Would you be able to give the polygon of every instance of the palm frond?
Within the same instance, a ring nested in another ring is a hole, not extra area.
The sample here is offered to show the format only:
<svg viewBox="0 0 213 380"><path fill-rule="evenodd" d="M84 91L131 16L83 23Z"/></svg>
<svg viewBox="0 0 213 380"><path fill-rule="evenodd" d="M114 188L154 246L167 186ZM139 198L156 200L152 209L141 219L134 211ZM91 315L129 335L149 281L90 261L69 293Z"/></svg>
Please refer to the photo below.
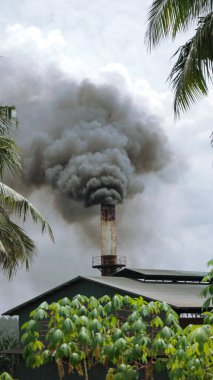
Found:
<svg viewBox="0 0 213 380"><path fill-rule="evenodd" d="M0 135L10 132L11 128L16 127L18 126L18 122L17 118L16 109L15 105L0 105Z"/></svg>
<svg viewBox="0 0 213 380"><path fill-rule="evenodd" d="M27 271L29 268L29 266L33 258L36 253L36 249L34 241L26 234L22 228L18 226L10 220L9 216L1 206L0 211L0 266L5 273L11 278L18 268L25 264Z"/></svg>
<svg viewBox="0 0 213 380"><path fill-rule="evenodd" d="M181 112L186 112L190 106L192 104L203 95L207 95L208 89L207 80L212 80L213 66L213 11L205 17L200 19L198 27L195 36L184 45L178 49L175 55L179 53L178 58L168 78L169 81L175 93L174 104L175 117L179 117Z"/></svg>
<svg viewBox="0 0 213 380"><path fill-rule="evenodd" d="M10 213L14 214L21 218L24 222L29 215L34 222L40 224L43 232L47 231L54 242L53 234L50 226L36 208L25 198L20 194L1 182L0 183L0 266L10 279L19 267L25 264L27 270L36 252L36 247L34 242L25 232L22 228L10 220ZM2 179L3 171L6 167L11 172L17 172L17 170L21 169L20 159L17 146L14 140L10 137L10 133L17 124L17 122L15 106L0 106L0 177Z"/></svg>
<svg viewBox="0 0 213 380"><path fill-rule="evenodd" d="M12 138L8 137L0 136L0 177L1 179L6 168L10 173L14 173L15 172L20 171L21 167L20 158L18 151L18 148L15 142Z"/></svg>
<svg viewBox="0 0 213 380"><path fill-rule="evenodd" d="M24 197L19 193L12 189L8 186L1 182L0 183L0 200L1 206L7 209L25 221L27 217L31 217L34 223L38 223L41 225L42 231L43 232L47 231L49 234L52 240L54 241L54 239L52 231L50 226L37 209Z"/></svg>
<svg viewBox="0 0 213 380"><path fill-rule="evenodd" d="M18 152L18 148L14 140L9 134L14 130L14 126L18 126L17 125L16 109L14 105L8 106L4 105L0 105L0 178L2 178L3 172L6 169L13 173L13 172L21 169L20 158Z"/></svg>
<svg viewBox="0 0 213 380"><path fill-rule="evenodd" d="M213 10L213 0L154 0L148 14L148 27L146 33L145 38L147 45L150 50L158 45L160 41L170 35L171 35L174 39L179 31L186 31L193 21L198 17L210 12Z"/></svg>

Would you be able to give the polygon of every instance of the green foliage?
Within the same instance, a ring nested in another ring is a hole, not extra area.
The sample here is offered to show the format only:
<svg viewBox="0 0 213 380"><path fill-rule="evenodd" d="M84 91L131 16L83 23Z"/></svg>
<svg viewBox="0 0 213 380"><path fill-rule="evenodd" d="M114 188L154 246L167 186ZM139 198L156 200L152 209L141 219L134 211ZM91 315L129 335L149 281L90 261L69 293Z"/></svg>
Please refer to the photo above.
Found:
<svg viewBox="0 0 213 380"><path fill-rule="evenodd" d="M18 338L19 330L18 318L16 317L12 317L0 316L0 337L12 336Z"/></svg>
<svg viewBox="0 0 213 380"><path fill-rule="evenodd" d="M18 345L18 338L17 336L7 335L6 337L5 333L3 336L0 336L0 380L2 379L7 380L11 379L7 373L9 373L15 377L19 376L18 375L19 363L19 359L18 354L14 353L14 349L17 349Z"/></svg>
<svg viewBox="0 0 213 380"><path fill-rule="evenodd" d="M146 39L150 49L157 46L161 40L171 35L174 39L179 31L185 32L193 21L197 24L195 35L181 47L178 50L175 54L179 54L176 62L168 78L174 90L174 111L176 116L180 116L180 113L186 111L195 100L203 95L207 95L208 91L207 81L212 81L213 55L213 0L153 0L148 17L148 28L146 34Z"/></svg>
<svg viewBox="0 0 213 380"><path fill-rule="evenodd" d="M45 302L30 314L31 319L22 326L24 333L22 337L22 344L24 345L23 356L28 366L35 368L54 360L58 366L60 376L63 377L66 370L70 373L75 372L87 378L89 368L99 363L105 366L108 370L106 380L112 380L126 379L133 380L137 379L140 370L146 371L148 375L155 366L156 358L163 367L165 359L164 355L172 340L176 341L174 336L182 334L176 313L165 303L155 302L148 303L141 298L134 299L127 296L116 295L111 299L108 295L98 299L78 295L71 299L65 298L49 305ZM45 322L48 326L45 339L41 334Z"/></svg>
<svg viewBox="0 0 213 380"><path fill-rule="evenodd" d="M53 235L50 226L39 212L28 200L1 181L5 170L11 174L15 174L20 173L21 166L19 154L19 150L14 140L10 135L17 120L14 106L0 106L0 191L0 229L1 233L0 240L0 267L8 276L10 278L21 264L25 264L27 270L36 252L36 247L34 242L25 232L25 231L11 220L11 214L19 217L24 223L29 215L34 222L40 224L43 232L47 230L49 233L51 238L53 239Z"/></svg>
<svg viewBox="0 0 213 380"><path fill-rule="evenodd" d="M212 80L213 48L213 12L204 17L199 19L199 23L197 27L195 35L176 51L175 56L178 55L177 61L172 69L168 79L172 86L175 94L174 107L175 114L179 116L181 112L185 112L190 107L191 103L194 103L199 97L208 93L207 80Z"/></svg>
<svg viewBox="0 0 213 380"><path fill-rule="evenodd" d="M138 379L140 371L144 372L147 380L153 380L154 369L160 371L167 369L171 380L209 380L213 378L213 323L199 325L190 325L183 330L180 326L177 314L166 303L156 302L148 303L141 298L134 299L130 297L117 295L113 297L105 296L99 299L78 295L71 299L66 298L48 305L45 301L35 310L30 315L31 319L22 326L23 331L22 342L24 346L23 355L27 365L34 368L39 367L51 361L55 361L58 367L60 377L62 378L67 370L69 374L75 372L88 379L88 369L100 363L108 369L106 380L134 380ZM46 336L43 335L44 323L47 327Z"/></svg>
<svg viewBox="0 0 213 380"><path fill-rule="evenodd" d="M208 274L203 278L203 282L207 282L210 284L206 286L201 293L201 296L207 298L204 303L203 305L203 309L207 309L212 308L213 310L213 260L211 260L208 262L208 266L212 268ZM213 323L213 319L211 313L205 313L206 317L207 318L208 318L208 322L206 323ZM211 321L209 318L212 318Z"/></svg>
<svg viewBox="0 0 213 380"><path fill-rule="evenodd" d="M18 124L15 105L0 105L0 134L1 132L1 131L5 131L5 129L9 131L10 131L11 127L17 127Z"/></svg>
<svg viewBox="0 0 213 380"><path fill-rule="evenodd" d="M4 372L0 374L0 380L13 380L13 378L8 374L10 373Z"/></svg>
<svg viewBox="0 0 213 380"><path fill-rule="evenodd" d="M0 336L0 351L4 351L8 350L13 349L13 348L18 346L18 340L17 336L11 336L7 335L9 336Z"/></svg>
<svg viewBox="0 0 213 380"><path fill-rule="evenodd" d="M179 338L174 346L175 349L174 352L168 353L168 359L167 368L169 369L170 377L171 379L178 380L186 379L189 380L211 380L213 377L213 325L205 325L201 326L197 325L189 325L183 332L181 337Z"/></svg>

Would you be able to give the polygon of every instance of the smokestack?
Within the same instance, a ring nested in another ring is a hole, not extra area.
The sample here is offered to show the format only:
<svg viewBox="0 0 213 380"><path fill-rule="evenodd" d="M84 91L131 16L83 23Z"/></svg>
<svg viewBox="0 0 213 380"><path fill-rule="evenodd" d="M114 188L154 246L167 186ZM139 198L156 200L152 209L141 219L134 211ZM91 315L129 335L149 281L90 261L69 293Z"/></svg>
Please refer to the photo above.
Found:
<svg viewBox="0 0 213 380"><path fill-rule="evenodd" d="M109 256L110 257L116 257L116 235L115 214L115 205L113 204L101 204L101 255L104 258Z"/></svg>
<svg viewBox="0 0 213 380"><path fill-rule="evenodd" d="M101 272L103 276L108 276L125 266L126 260L124 256L117 256L116 253L117 248L116 241L116 225L115 208L115 204L101 204L101 256L93 258L93 268L98 268Z"/></svg>

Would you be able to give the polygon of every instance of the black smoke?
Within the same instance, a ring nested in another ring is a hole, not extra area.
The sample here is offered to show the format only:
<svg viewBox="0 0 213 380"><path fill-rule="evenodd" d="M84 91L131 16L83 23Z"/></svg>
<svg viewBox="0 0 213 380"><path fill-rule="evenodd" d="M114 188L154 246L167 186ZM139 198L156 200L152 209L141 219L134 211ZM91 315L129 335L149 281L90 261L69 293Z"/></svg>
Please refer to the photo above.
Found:
<svg viewBox="0 0 213 380"><path fill-rule="evenodd" d="M51 114L50 121L44 127L44 131L34 136L31 144L24 156L24 179L28 186L46 186L54 192L56 203L66 218L72 218L71 205L76 209L78 201L86 207L102 203L117 204L122 202L126 198L143 191L143 174L161 170L168 161L169 155L167 140L161 128L157 119L144 110L143 104L136 105L128 94L118 90L115 86L107 84L95 84L86 79L78 84L68 79L57 82L57 86L45 101L47 109Z"/></svg>

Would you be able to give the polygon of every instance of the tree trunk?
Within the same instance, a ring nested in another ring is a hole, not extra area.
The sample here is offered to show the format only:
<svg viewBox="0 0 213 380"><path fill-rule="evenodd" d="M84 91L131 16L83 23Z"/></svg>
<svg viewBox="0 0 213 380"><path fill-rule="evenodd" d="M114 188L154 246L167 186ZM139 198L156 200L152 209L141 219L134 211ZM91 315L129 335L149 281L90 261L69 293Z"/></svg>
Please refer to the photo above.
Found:
<svg viewBox="0 0 213 380"><path fill-rule="evenodd" d="M84 359L84 368L85 376L85 380L89 380L88 373L87 363L85 357Z"/></svg>

